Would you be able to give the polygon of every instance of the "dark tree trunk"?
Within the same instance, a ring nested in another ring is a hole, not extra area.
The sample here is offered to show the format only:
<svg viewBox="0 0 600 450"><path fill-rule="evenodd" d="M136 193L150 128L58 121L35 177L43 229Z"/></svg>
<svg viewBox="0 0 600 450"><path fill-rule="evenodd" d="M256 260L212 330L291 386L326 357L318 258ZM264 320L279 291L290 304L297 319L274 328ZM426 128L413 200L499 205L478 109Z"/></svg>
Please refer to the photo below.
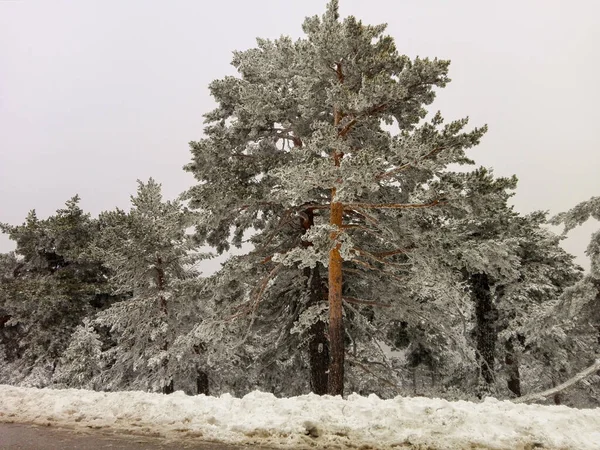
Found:
<svg viewBox="0 0 600 450"><path fill-rule="evenodd" d="M165 316L166 317L168 313L166 300L162 292L165 288L165 275L162 258L159 255L156 262L156 278L157 290L162 293L159 296L159 300L161 309Z"/></svg>
<svg viewBox="0 0 600 450"><path fill-rule="evenodd" d="M323 321L319 321L311 326L310 330L309 351L310 371L311 375L310 384L312 392L319 395L323 395L327 394L328 384L329 346L326 334L326 325ZM322 303L323 299L319 267L312 268L304 268L304 273L308 280L309 297L308 307Z"/></svg>
<svg viewBox="0 0 600 450"><path fill-rule="evenodd" d="M197 389L197 394L203 394L208 396L209 394L209 380L208 375L205 371L198 370L196 381Z"/></svg>
<svg viewBox="0 0 600 450"><path fill-rule="evenodd" d="M172 394L174 391L174 383L172 379L168 384L163 387L163 393L166 394Z"/></svg>
<svg viewBox="0 0 600 450"><path fill-rule="evenodd" d="M562 403L562 397L560 392L558 392L553 395L553 401L555 405L561 405ZM553 378L552 382L552 386L553 388L557 386L557 383Z"/></svg>
<svg viewBox="0 0 600 450"><path fill-rule="evenodd" d="M326 323L321 320L312 325L309 331L310 336L309 341L310 386L313 393L320 395L325 395L328 391L329 345L326 332ZM314 268L304 268L304 275L307 279L307 289L309 294L308 307L320 304L323 300L323 296L319 264ZM305 233L314 225L314 214L312 210L308 208L303 215L302 220L302 225ZM308 247L313 244L303 240L304 247Z"/></svg>
<svg viewBox="0 0 600 450"><path fill-rule="evenodd" d="M482 377L488 386L493 384L494 380L494 369L497 334L496 324L498 316L498 312L493 302L488 276L484 273L471 275L471 282L472 294L475 302L476 324L475 334L480 370Z"/></svg>
<svg viewBox="0 0 600 450"><path fill-rule="evenodd" d="M156 278L157 290L160 292L159 297L159 301L161 310L164 315L164 320L168 320L168 315L167 304L166 299L163 293L165 289L165 275L162 258L158 255L156 262ZM169 383L163 387L163 394L172 394L174 391L174 383L172 378ZM169 343L167 339L166 339L163 346L163 350L166 352L169 347ZM163 368L167 369L168 364L168 360L165 360L163 364Z"/></svg>
<svg viewBox="0 0 600 450"><path fill-rule="evenodd" d="M561 380L568 378L568 371L564 368L560 368L557 374L555 371L552 377L552 386L553 388L561 384ZM563 391L558 391L553 396L553 400L555 405L561 405L563 402Z"/></svg>
<svg viewBox="0 0 600 450"><path fill-rule="evenodd" d="M595 308L593 309L594 313L593 314L595 318L596 327L597 331L597 342L600 346L600 279L595 279L594 284L597 290L597 294L595 300ZM600 371L596 374L600 375Z"/></svg>
<svg viewBox="0 0 600 450"><path fill-rule="evenodd" d="M509 338L506 342L505 347L506 352L505 357L505 362L508 374L507 387L516 397L520 397L522 395L521 390L519 363L518 358L514 350L514 346L513 339Z"/></svg>

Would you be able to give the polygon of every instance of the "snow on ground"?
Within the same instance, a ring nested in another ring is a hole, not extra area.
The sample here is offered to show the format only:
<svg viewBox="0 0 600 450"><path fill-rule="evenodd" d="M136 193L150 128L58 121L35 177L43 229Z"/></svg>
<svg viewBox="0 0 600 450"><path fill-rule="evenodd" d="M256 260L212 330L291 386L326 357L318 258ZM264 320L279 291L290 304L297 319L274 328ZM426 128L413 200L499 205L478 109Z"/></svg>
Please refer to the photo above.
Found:
<svg viewBox="0 0 600 450"><path fill-rule="evenodd" d="M600 449L600 409L582 410L559 406L524 405L490 399L478 404L463 401L451 402L439 399L398 397L390 400L383 400L374 395L364 397L354 394L346 398L310 395L281 399L267 393L253 392L239 399L226 394L219 397L187 396L180 392L170 395L135 392L106 393L72 389L62 390L24 388L0 385L0 421L25 422L71 427L107 428L130 433L158 435L173 439L197 438L226 442L292 448L383 448L460 449L571 449L575 450Z"/></svg>

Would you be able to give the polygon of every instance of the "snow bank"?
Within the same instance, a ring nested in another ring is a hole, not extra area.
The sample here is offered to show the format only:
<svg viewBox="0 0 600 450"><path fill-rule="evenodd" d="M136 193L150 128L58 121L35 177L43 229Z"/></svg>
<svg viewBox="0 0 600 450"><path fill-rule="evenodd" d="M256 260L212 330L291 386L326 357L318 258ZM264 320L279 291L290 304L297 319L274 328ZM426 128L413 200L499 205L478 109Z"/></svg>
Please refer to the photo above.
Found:
<svg viewBox="0 0 600 450"><path fill-rule="evenodd" d="M226 393L220 397L187 396L180 392L170 395L130 392L105 393L80 390L59 390L24 388L0 385L0 421L29 422L54 425L112 429L132 433L158 435L173 439L203 439L232 443L255 444L278 447L294 447L329 448L333 447L378 448L487 449L600 449L600 409L581 410L560 406L517 405L507 401L488 399L482 403L450 402L439 399L398 397L391 400L383 400L374 395L364 397L354 394L346 398L310 395L279 399L270 394L254 392L242 398L234 398Z"/></svg>

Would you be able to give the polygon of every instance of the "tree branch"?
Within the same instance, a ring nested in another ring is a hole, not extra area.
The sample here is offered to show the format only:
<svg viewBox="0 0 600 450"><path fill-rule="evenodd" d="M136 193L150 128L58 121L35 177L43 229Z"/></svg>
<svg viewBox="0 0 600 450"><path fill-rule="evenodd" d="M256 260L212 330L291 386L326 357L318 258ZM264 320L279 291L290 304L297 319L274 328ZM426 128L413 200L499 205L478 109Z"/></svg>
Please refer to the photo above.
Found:
<svg viewBox="0 0 600 450"><path fill-rule="evenodd" d="M373 209L405 209L424 208L447 204L444 202L439 200L435 200L429 203L415 204L389 204L383 203L379 204L357 203L352 203L344 205L346 209L347 208L352 209L356 208Z"/></svg>
<svg viewBox="0 0 600 450"><path fill-rule="evenodd" d="M278 206L278 204L273 202L259 202L255 204L251 204L243 205L239 207L237 212L240 213L238 212L244 211L252 207L269 206Z"/></svg>
<svg viewBox="0 0 600 450"><path fill-rule="evenodd" d="M262 284L261 282L260 288L255 298L253 308L255 311L259 304L262 297L268 286L269 281L272 279L283 266L283 263L279 263L276 267L271 270L268 275L264 278Z"/></svg>
<svg viewBox="0 0 600 450"><path fill-rule="evenodd" d="M409 264L402 264L394 263L390 262L371 253L356 247L352 249L361 255L373 260L379 262L383 264L388 265L395 267L400 267L404 265L411 265Z"/></svg>
<svg viewBox="0 0 600 450"><path fill-rule="evenodd" d="M380 258L386 258L392 256L394 256L400 254L404 254L408 253L412 250L410 249L397 249L393 250L384 252L374 253L372 254Z"/></svg>
<svg viewBox="0 0 600 450"><path fill-rule="evenodd" d="M375 113L383 111L388 107L387 102L379 105L371 107L371 108L353 117L342 129L338 131L338 136L344 138L348 133L358 121L359 119L364 117L368 117Z"/></svg>
<svg viewBox="0 0 600 450"><path fill-rule="evenodd" d="M346 212L350 212L354 213L363 217L369 222L370 222L376 225L380 222L374 217L368 214L363 211L356 211L358 210L352 208L348 208L348 205L345 205L344 211Z"/></svg>
<svg viewBox="0 0 600 450"><path fill-rule="evenodd" d="M386 275L396 280L397 281L404 282L407 281L403 278L390 273L376 267L364 261L362 261L358 259L351 260L351 261L366 268L370 270L377 271Z"/></svg>
<svg viewBox="0 0 600 450"><path fill-rule="evenodd" d="M245 158L249 159L253 159L256 157L253 155L249 155L241 153L232 153L231 155L232 157Z"/></svg>
<svg viewBox="0 0 600 450"><path fill-rule="evenodd" d="M337 63L336 64L335 71L339 82L342 84L344 83L345 79L342 69L342 66L341 61Z"/></svg>
<svg viewBox="0 0 600 450"><path fill-rule="evenodd" d="M362 225L351 224L349 225L342 225L341 228L345 230L357 230L362 231L376 237L377 238L381 238L381 235L374 230Z"/></svg>
<svg viewBox="0 0 600 450"><path fill-rule="evenodd" d="M283 266L283 263L280 263L268 273L262 280L256 293L252 298L235 308L241 310L224 320L229 321L252 312L253 316L247 333L243 340L245 340L248 333L254 322L254 315L259 305L263 295L267 288L270 280L272 279Z"/></svg>
<svg viewBox="0 0 600 450"><path fill-rule="evenodd" d="M525 396L514 399L513 402L517 403L521 403L530 401L535 400L542 400L565 389L578 382L582 380L596 371L600 370L600 358L592 365L580 372L570 379L559 385L555 387L545 391L539 393L529 394Z"/></svg>
<svg viewBox="0 0 600 450"><path fill-rule="evenodd" d="M401 388L390 381L382 377L381 377L374 373L370 370L364 365L360 363L353 358L352 359L351 364L355 365L365 372L369 374L380 381L397 390L395 391L399 393Z"/></svg>
<svg viewBox="0 0 600 450"><path fill-rule="evenodd" d="M380 180L396 174L415 165L412 163L407 163L396 168L386 172L376 175L376 179ZM440 152L450 147L437 147L432 150L427 154L419 159L419 161L423 161L427 159L431 158Z"/></svg>
<svg viewBox="0 0 600 450"><path fill-rule="evenodd" d="M345 296L342 299L347 302L351 303L383 307L391 307L391 305L374 301L365 300L353 297L349 297Z"/></svg>

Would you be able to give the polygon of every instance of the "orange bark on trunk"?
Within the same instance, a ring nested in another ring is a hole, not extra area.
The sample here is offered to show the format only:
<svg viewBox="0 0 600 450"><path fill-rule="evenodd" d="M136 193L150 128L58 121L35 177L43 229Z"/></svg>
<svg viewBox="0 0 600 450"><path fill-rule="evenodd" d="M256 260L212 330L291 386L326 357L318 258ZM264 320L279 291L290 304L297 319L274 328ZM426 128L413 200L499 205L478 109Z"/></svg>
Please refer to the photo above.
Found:
<svg viewBox="0 0 600 450"><path fill-rule="evenodd" d="M340 252L340 245L338 242L331 250L329 256L328 279L329 325L330 358L328 382L328 391L330 395L343 395L344 381L344 361L345 357L342 294L343 277L342 272L342 258ZM337 228L331 232L330 238L335 242L342 227L344 205L336 200L336 189L333 187L331 195L330 224ZM332 156L334 164L338 168L343 155L334 149ZM334 114L334 126L339 125L342 115L336 108ZM344 82L342 77L339 82Z"/></svg>
<svg viewBox="0 0 600 450"><path fill-rule="evenodd" d="M330 251L329 258L329 290L328 294L329 306L329 330L330 352L330 361L328 381L328 390L330 395L343 395L344 368L344 358L345 354L344 343L344 331L342 297L342 285L343 281L342 272L342 258L340 254L339 243ZM340 227L342 222L343 204L336 202L331 204L331 216L330 223L335 226ZM337 239L337 232L333 231L331 238Z"/></svg>

